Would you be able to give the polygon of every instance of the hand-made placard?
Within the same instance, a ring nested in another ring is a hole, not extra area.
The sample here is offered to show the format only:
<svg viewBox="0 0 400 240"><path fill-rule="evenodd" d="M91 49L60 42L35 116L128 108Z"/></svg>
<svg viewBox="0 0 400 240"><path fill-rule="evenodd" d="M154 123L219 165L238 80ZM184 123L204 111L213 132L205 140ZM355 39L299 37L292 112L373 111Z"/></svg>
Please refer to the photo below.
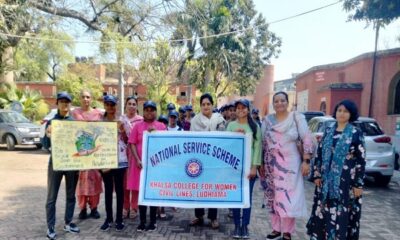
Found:
<svg viewBox="0 0 400 240"><path fill-rule="evenodd" d="M51 123L51 140L52 154L53 170L79 170L94 169L117 168L118 166L117 129L117 122L93 122L71 121L61 121L53 120Z"/></svg>

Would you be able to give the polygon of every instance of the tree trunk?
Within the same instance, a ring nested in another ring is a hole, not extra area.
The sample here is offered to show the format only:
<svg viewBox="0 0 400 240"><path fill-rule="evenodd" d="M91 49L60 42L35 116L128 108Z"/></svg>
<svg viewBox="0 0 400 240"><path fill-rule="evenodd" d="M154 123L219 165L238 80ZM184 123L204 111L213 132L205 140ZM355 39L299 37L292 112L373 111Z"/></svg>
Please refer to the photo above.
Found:
<svg viewBox="0 0 400 240"><path fill-rule="evenodd" d="M1 72L0 75L0 84L13 84L14 82L14 72L10 70L13 64L13 49L12 47L9 47L5 48L1 55L1 62L3 70L2 74Z"/></svg>
<svg viewBox="0 0 400 240"><path fill-rule="evenodd" d="M124 114L124 102L125 98L124 93L124 87L125 83L124 74L124 57L122 53L117 52L117 62L119 66L119 74L118 89L119 107L119 113L120 115Z"/></svg>

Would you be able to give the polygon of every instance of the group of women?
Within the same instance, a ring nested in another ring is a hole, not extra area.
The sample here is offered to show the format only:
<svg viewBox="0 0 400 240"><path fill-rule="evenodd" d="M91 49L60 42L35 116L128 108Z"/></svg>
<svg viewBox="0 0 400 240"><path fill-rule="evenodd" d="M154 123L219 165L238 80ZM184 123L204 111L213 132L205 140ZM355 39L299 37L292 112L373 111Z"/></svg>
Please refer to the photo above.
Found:
<svg viewBox="0 0 400 240"><path fill-rule="evenodd" d="M235 119L226 120L220 113L213 113L214 100L207 92L200 97L200 112L192 118L184 118L184 129L192 131L229 131L252 134L251 167L248 177L250 184L250 201L255 183L258 174L264 190L264 199L269 211L272 231L267 235L266 239L292 239L292 235L295 231L295 218L307 217L307 212L303 179L306 176L315 183L315 192L311 215L307 224L307 232L312 240L326 239L331 240L358 239L361 213L361 200L365 165L365 155L363 133L351 123L358 118L357 108L353 102L345 100L337 104L333 114L337 121L332 126L328 126L315 151L313 140L303 115L295 111L289 111L288 95L284 92L276 92L273 97L273 106L275 113L265 116L260 127L252 118L250 101L242 98L234 103ZM100 229L106 231L113 225L112 199L113 185L117 195L117 211L115 225L117 232L124 228L123 217L135 217L139 211L140 221L137 231L153 231L157 228L156 221L157 207L150 207L150 223L146 225L146 206L138 206L139 183L141 167L141 148L143 131L167 131L167 126L156 121L157 105L150 100L143 104L143 118L137 114L137 99L133 97L125 99L126 114L120 117L116 116L117 99L112 96L104 96L104 114L90 107L90 91L82 91L81 96L82 107L72 111L73 120L98 121L118 121L119 146L126 154L126 158L120 157L118 169L80 171L77 192L80 210L79 219L87 218L86 207L87 203L91 210L89 216L96 218L100 217L97 211L102 179L105 187L105 201L107 217ZM234 226L232 238L250 238L249 230L251 207L244 209L232 209ZM200 226L204 224L205 209L195 209L195 218L190 222L190 226ZM218 209L207 209L211 228L219 228ZM179 114L173 110L176 114L171 115L176 118Z"/></svg>

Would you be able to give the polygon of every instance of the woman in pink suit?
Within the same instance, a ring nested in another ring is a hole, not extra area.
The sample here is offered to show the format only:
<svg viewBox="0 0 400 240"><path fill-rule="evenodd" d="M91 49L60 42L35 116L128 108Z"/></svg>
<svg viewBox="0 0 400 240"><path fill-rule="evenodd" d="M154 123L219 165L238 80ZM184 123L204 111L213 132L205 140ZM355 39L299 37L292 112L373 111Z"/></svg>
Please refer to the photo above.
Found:
<svg viewBox="0 0 400 240"><path fill-rule="evenodd" d="M157 111L157 107L155 102L151 101L146 101L143 106L143 114L144 120L136 124L135 125L130 134L128 141L131 147L132 152L134 161L130 164L136 164L136 167L132 168L132 171L130 172L128 184L128 189L138 191L140 184L140 174L142 167L142 155L143 135L145 131L155 131L166 130L166 126L162 123L156 120ZM140 224L137 228L137 232L148 231L155 231L157 227L156 222L156 217L157 207L153 206L150 206L150 222L146 227L146 218L147 206L139 205Z"/></svg>
<svg viewBox="0 0 400 240"><path fill-rule="evenodd" d="M312 138L307 125L304 115L294 112L288 112L288 95L284 92L276 92L273 97L273 106L276 113L267 115L263 121L262 126L264 161L264 168L261 177L265 181L262 186L266 186L265 193L265 202L270 212L270 218L273 231L267 237L267 239L278 239L289 240L295 229L295 218L306 217L307 213L305 199L303 177L309 173L310 169L309 165L311 154L313 149ZM304 152L303 156L301 156L297 143L300 138L303 143L302 147Z"/></svg>
<svg viewBox="0 0 400 240"><path fill-rule="evenodd" d="M124 195L123 217L128 218L126 217L134 218L137 216L138 210L138 190L128 190L128 185L133 187L133 179L129 180L130 172L135 170L132 169L137 167L136 162L133 158L132 153L128 147L128 152L129 165L125 180L124 187L125 190ZM143 117L137 114L137 98L133 96L127 98L125 104L125 108L126 114L121 116L120 120L124 126L126 135L129 137L131 131L135 124L143 120Z"/></svg>
<svg viewBox="0 0 400 240"><path fill-rule="evenodd" d="M96 219L100 218L100 215L97 209L100 199L100 195L102 191L102 179L99 170L86 170L84 171L80 171L78 183L76 193L78 200L78 205L81 210L79 214L79 219L87 219L87 205L89 205L91 211L89 216ZM77 108L72 111L72 115L75 121L100 121L103 119L103 115L101 111L97 109L93 109L91 106L92 100L92 96L89 90L82 90L80 96L81 103L81 107Z"/></svg>

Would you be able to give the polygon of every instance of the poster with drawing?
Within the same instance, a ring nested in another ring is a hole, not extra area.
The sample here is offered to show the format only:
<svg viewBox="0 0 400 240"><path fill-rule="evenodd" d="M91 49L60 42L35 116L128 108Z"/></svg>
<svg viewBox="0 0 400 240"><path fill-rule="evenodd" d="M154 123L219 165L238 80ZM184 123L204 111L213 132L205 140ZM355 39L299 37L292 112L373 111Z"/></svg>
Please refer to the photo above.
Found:
<svg viewBox="0 0 400 240"><path fill-rule="evenodd" d="M53 170L77 170L100 169L118 168L118 162L117 127L117 122L93 122L71 121L60 121L54 120L52 123L52 133L51 140L52 152Z"/></svg>

